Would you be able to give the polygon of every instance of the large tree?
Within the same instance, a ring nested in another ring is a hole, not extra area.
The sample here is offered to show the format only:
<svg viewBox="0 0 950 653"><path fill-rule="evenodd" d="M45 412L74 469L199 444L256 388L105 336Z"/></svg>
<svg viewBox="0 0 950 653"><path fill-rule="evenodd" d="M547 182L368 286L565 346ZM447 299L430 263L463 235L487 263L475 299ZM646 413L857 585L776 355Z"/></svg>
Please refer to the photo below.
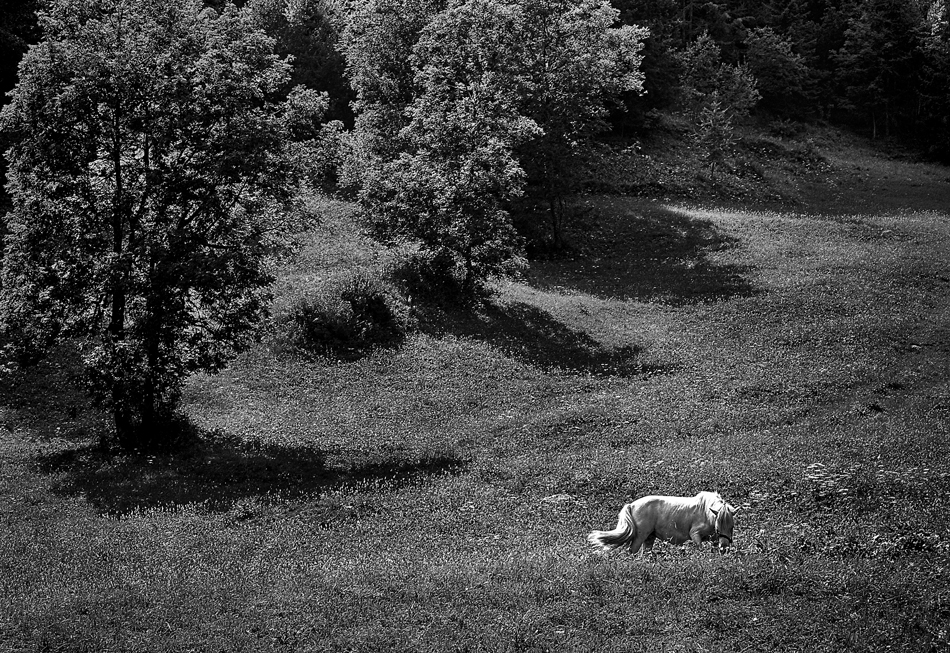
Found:
<svg viewBox="0 0 950 653"><path fill-rule="evenodd" d="M513 147L539 132L534 122L519 114L517 80L509 73L512 62L510 44L506 43L516 22L516 12L511 6L492 0L467 0L435 16L421 32L413 60L417 97L404 114L409 123L402 133L406 149L397 159L379 164L367 178L360 198L385 243L408 239L420 243L429 261L449 261L456 268L463 294L471 295L485 279L503 270L519 251L519 242L506 207L522 191L525 175L512 154Z"/></svg>
<svg viewBox="0 0 950 653"><path fill-rule="evenodd" d="M398 237L455 243L453 255L464 263L467 289L517 253L507 209L526 183L545 204L554 244L562 244L563 196L571 191L569 168L583 142L604 127L608 103L624 92L642 90L641 51L645 29L614 26L619 14L604 0L458 0L436 13L437 0L376 0L366 4L347 30L349 72L358 96L357 134L365 133L367 169L362 197L366 207L387 239ZM413 57L403 60L399 55L412 43ZM396 5L413 11L393 14ZM442 237L432 228L442 224Z"/></svg>
<svg viewBox="0 0 950 653"><path fill-rule="evenodd" d="M540 133L518 148L518 156L527 173L530 187L545 203L552 242L557 249L563 245L564 196L574 190L571 178L581 149L588 140L605 128L609 105L616 104L622 93L642 91L644 78L641 70L643 42L647 35L647 29L630 26L615 27L620 13L605 0L519 0L512 2L517 18L507 44L519 98L519 112L537 124Z"/></svg>
<svg viewBox="0 0 950 653"><path fill-rule="evenodd" d="M288 197L290 177L282 152L288 119L278 101L289 74L289 64L273 54L273 41L251 25L232 4L217 13L195 0L52 0L40 17L44 40L29 51L21 65L18 84L1 120L13 137L8 186L12 199L0 311L7 336L35 348L70 337L84 346L88 380L96 394L113 413L119 444L130 449L158 444L177 401L183 378L193 370L217 370L243 345L268 305L269 258L283 243L279 207Z"/></svg>
<svg viewBox="0 0 950 653"><path fill-rule="evenodd" d="M920 38L920 29L924 22L922 8L904 0L866 0L849 22L844 44L835 56L840 91L852 112L861 117L863 113L871 124L872 136L876 138L881 131L888 136L892 127L903 122L912 124L919 105L917 92L923 60Z"/></svg>

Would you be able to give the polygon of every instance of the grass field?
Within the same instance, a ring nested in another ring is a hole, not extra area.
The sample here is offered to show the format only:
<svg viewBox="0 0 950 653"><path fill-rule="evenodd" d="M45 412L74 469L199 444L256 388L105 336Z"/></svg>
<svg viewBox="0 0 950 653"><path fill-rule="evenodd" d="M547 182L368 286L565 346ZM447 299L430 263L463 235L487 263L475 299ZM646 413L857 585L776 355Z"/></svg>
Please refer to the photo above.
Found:
<svg viewBox="0 0 950 653"><path fill-rule="evenodd" d="M7 382L0 397L0 651L836 651L950 651L950 170L878 156L854 145L840 145L828 153L828 173L795 182L799 201L775 209L592 195L571 234L574 257L534 263L522 280L503 282L479 310L431 312L402 344L344 363L289 353L261 344L219 376L193 378L184 396L187 413L205 435L203 445L176 456L141 458L106 456L93 444L104 422L71 388L69 352ZM623 503L647 493L689 494L716 489L741 510L733 552L658 544L653 559L594 554L584 540L590 529L612 528ZM301 254L282 269L276 305L342 271L385 267L387 256L350 227L347 204L314 199L321 223L302 237Z"/></svg>

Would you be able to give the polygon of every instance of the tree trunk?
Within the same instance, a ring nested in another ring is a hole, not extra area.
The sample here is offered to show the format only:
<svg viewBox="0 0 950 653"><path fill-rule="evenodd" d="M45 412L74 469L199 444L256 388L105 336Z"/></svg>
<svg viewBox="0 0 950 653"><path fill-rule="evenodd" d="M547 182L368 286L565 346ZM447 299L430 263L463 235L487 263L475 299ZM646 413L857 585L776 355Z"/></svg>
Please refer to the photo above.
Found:
<svg viewBox="0 0 950 653"><path fill-rule="evenodd" d="M120 447L126 451L131 451L137 448L139 443L137 439L135 423L130 406L125 386L121 379L114 379L111 393L112 411L116 432L116 437Z"/></svg>
<svg viewBox="0 0 950 653"><path fill-rule="evenodd" d="M462 288L463 295L466 297L471 297L474 293L474 275L473 252L473 248L470 243L465 250L465 275L463 279Z"/></svg>
<svg viewBox="0 0 950 653"><path fill-rule="evenodd" d="M552 244L555 249L559 249L563 238L561 237L556 202L554 197L549 197L548 203L549 207L550 222L552 238Z"/></svg>
<svg viewBox="0 0 950 653"><path fill-rule="evenodd" d="M158 416L156 409L158 391L156 378L158 339L150 333L146 337L146 368L142 391L140 412L139 438L143 446L149 447L155 444L156 426Z"/></svg>
<svg viewBox="0 0 950 653"><path fill-rule="evenodd" d="M124 241L126 236L124 226L124 185L121 154L121 131L119 125L119 110L116 106L113 118L112 160L114 179L114 189L112 201L112 252L115 259L112 270L111 289L112 298L108 337L113 360L112 369L107 371L111 376L111 393L112 409L118 442L123 449L130 450L136 447L135 425L128 393L128 382L120 364L116 364L115 357L125 339L125 323L127 307L127 298L126 287L129 276L128 264L124 259Z"/></svg>
<svg viewBox="0 0 950 653"><path fill-rule="evenodd" d="M564 244L562 229L564 208L563 207L563 198L560 192L556 189L553 170L547 169L547 176L548 204L552 237L552 243L555 250L559 250L563 248Z"/></svg>

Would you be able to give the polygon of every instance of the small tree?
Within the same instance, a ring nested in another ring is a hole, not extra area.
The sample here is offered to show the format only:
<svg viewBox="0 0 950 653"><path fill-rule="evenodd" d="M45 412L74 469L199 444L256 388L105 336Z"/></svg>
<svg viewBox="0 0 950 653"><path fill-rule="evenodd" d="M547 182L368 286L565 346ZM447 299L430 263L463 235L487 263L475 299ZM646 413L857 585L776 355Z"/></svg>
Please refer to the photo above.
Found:
<svg viewBox="0 0 950 653"><path fill-rule="evenodd" d="M450 268L432 271L450 275L451 279L438 279L442 284L454 278L463 297L471 297L487 279L510 268L521 247L503 202L518 193L523 182L523 173L507 152L486 147L452 159L438 157L429 152L407 154L379 169L368 181L362 196L364 206L373 218L377 233L385 243L394 244L406 241L419 244L428 264L448 264Z"/></svg>
<svg viewBox="0 0 950 653"><path fill-rule="evenodd" d="M801 101L808 78L808 70L801 56L794 52L790 41L781 37L769 28L759 28L751 31L748 38L747 60L750 72L757 81L757 88L762 96L763 104L777 111L787 110Z"/></svg>
<svg viewBox="0 0 950 653"><path fill-rule="evenodd" d="M734 125L738 119L747 116L760 97L756 87L756 80L744 66L732 66L721 62L720 49L708 35L704 34L691 44L682 55L683 76L681 92L684 109L693 122L694 136L703 149L713 175L717 166L723 164L735 144Z"/></svg>
<svg viewBox="0 0 950 653"><path fill-rule="evenodd" d="M726 158L734 149L736 142L733 124L728 112L716 96L715 91L713 95L701 110L696 127L696 134L697 140L704 153L704 158L709 167L712 178L715 182L717 168L725 163Z"/></svg>
<svg viewBox="0 0 950 653"><path fill-rule="evenodd" d="M278 208L287 198L291 179L281 151L287 126L276 99L290 68L273 53L273 41L250 26L232 4L219 15L196 0L53 0L40 18L45 39L29 51L20 68L20 80L1 119L13 136L8 187L13 199L0 305L4 331L21 342L39 346L72 336L83 342L90 387L112 412L119 443L128 450L160 444L162 424L174 411L184 376L196 370L217 370L243 345L266 309L271 278L266 261L283 243ZM307 104L298 94L297 108Z"/></svg>

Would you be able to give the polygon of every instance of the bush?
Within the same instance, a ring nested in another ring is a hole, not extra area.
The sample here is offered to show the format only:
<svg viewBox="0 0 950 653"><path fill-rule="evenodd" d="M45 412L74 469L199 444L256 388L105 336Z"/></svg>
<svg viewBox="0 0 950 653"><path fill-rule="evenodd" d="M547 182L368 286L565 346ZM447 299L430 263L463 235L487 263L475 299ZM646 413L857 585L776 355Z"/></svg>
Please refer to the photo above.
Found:
<svg viewBox="0 0 950 653"><path fill-rule="evenodd" d="M394 289L379 278L363 271L332 280L318 291L307 294L298 299L280 320L292 345L315 353L346 358L358 357L377 347L395 344L403 339L412 326L411 310L408 304Z"/></svg>
<svg viewBox="0 0 950 653"><path fill-rule="evenodd" d="M462 272L454 258L446 252L432 252L417 245L399 244L394 249L395 258L391 274L395 282L411 297L418 297L427 301L446 301L454 303L460 301L463 295L462 286Z"/></svg>
<svg viewBox="0 0 950 653"><path fill-rule="evenodd" d="M465 267L451 253L444 250L431 250L418 243L407 241L396 242L393 250L394 258L390 273L391 278L410 300L417 299L426 304L446 307L450 305L460 306L480 301L491 294L491 289L487 282L480 282L470 289L465 288ZM524 257L516 256L498 267L498 274L507 277L518 277L528 265Z"/></svg>
<svg viewBox="0 0 950 653"><path fill-rule="evenodd" d="M315 187L331 191L336 190L340 183L341 167L343 163L346 133L341 122L332 121L320 127L313 139L287 143L287 153L301 177Z"/></svg>

